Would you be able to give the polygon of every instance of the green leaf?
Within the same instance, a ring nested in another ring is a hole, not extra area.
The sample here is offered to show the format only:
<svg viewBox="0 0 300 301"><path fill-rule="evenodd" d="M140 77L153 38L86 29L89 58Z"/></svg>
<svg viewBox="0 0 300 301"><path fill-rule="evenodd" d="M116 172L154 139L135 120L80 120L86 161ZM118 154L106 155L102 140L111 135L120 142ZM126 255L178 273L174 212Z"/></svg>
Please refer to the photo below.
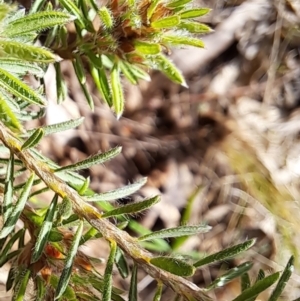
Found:
<svg viewBox="0 0 300 301"><path fill-rule="evenodd" d="M200 233L204 233L208 232L211 228L210 226L204 225L200 225L198 226L177 226L179 227L165 229L148 234L145 235L138 238L139 241L143 241L156 239L161 238L170 238L175 237L188 236L195 235Z"/></svg>
<svg viewBox="0 0 300 301"><path fill-rule="evenodd" d="M230 270L220 277L214 280L206 289L208 291L209 291L216 288L224 286L228 283L232 281L234 279L241 276L242 275L247 272L252 268L253 264L252 262L246 262L234 268L230 269Z"/></svg>
<svg viewBox="0 0 300 301"><path fill-rule="evenodd" d="M89 187L90 183L90 177L87 177L84 182L82 186L79 191L78 190L79 195L83 196L86 192Z"/></svg>
<svg viewBox="0 0 300 301"><path fill-rule="evenodd" d="M16 224L18 219L22 212L28 199L32 185L34 180L35 175L33 172L29 178L24 187L19 198L16 203L13 209L11 214L6 221L1 231L0 232L0 239L5 237L11 233L14 228Z"/></svg>
<svg viewBox="0 0 300 301"><path fill-rule="evenodd" d="M32 64L33 63L24 62L14 58L0 58L0 68L5 70L11 73L19 75L24 75L28 73L32 74L38 77L43 77L44 73L43 69L37 66Z"/></svg>
<svg viewBox="0 0 300 301"><path fill-rule="evenodd" d="M132 71L130 65L129 66L122 61L120 61L120 68L125 77L131 82L129 83L136 85L138 82L138 78Z"/></svg>
<svg viewBox="0 0 300 301"><path fill-rule="evenodd" d="M137 66L123 61L121 65L122 72L123 71L122 66L123 65L130 71L135 78L144 80L150 82L151 80L151 78L149 74ZM127 75L125 74L127 73L123 72L125 76Z"/></svg>
<svg viewBox="0 0 300 301"><path fill-rule="evenodd" d="M31 148L35 146L40 142L44 135L44 132L42 128L38 128L40 129L35 130L31 136L25 141L21 147L21 150L23 150Z"/></svg>
<svg viewBox="0 0 300 301"><path fill-rule="evenodd" d="M158 282L157 284L157 288L154 296L153 301L160 301L161 299L163 287L163 283L162 282Z"/></svg>
<svg viewBox="0 0 300 301"><path fill-rule="evenodd" d="M0 21L2 21L12 9L13 8L5 3L0 3Z"/></svg>
<svg viewBox="0 0 300 301"><path fill-rule="evenodd" d="M43 11L32 14L29 14L21 18L15 20L9 23L4 30L6 35L11 37L25 34L33 32L40 32L55 26L56 25L62 25L69 22L74 20L74 17L64 12L56 11Z"/></svg>
<svg viewBox="0 0 300 301"><path fill-rule="evenodd" d="M115 259L115 263L118 269L120 274L123 279L127 278L129 273L128 268L127 262L124 255L123 251L119 248L117 248Z"/></svg>
<svg viewBox="0 0 300 301"><path fill-rule="evenodd" d="M58 57L54 54L44 48L28 44L18 42L11 40L6 40L0 39L0 53L4 52L7 55L11 58L17 58L23 61L28 61L42 63L50 63L54 62L58 60Z"/></svg>
<svg viewBox="0 0 300 301"><path fill-rule="evenodd" d="M43 98L30 88L24 83L15 77L13 76L8 72L2 69L0 69L0 87L1 87L7 91L15 96L16 96L31 103L43 106L45 105L45 101Z"/></svg>
<svg viewBox="0 0 300 301"><path fill-rule="evenodd" d="M280 275L278 272L277 272L257 282L251 287L245 290L237 297L232 301L244 301L256 296L267 289L269 287L275 283L278 279Z"/></svg>
<svg viewBox="0 0 300 301"><path fill-rule="evenodd" d="M45 246L47 243L50 232L52 228L55 211L57 206L58 196L56 193L48 209L44 220L37 237L31 260L31 264L37 261L41 256Z"/></svg>
<svg viewBox="0 0 300 301"><path fill-rule="evenodd" d="M19 131L22 131L23 129L19 119L11 107L8 103L5 98L4 99L0 93L0 116L5 125L11 128L15 129Z"/></svg>
<svg viewBox="0 0 300 301"><path fill-rule="evenodd" d="M213 263L219 261L227 259L236 256L241 253L244 252L250 248L254 245L256 241L254 238L243 243L234 246L223 250L219 252L208 256L198 261L193 266L198 267Z"/></svg>
<svg viewBox="0 0 300 301"><path fill-rule="evenodd" d="M63 102L67 97L68 93L65 81L64 80L61 69L61 65L60 64L56 62L54 65L56 73L56 85L57 99L57 103L59 104Z"/></svg>
<svg viewBox="0 0 300 301"><path fill-rule="evenodd" d="M78 250L80 239L82 235L83 227L83 222L81 221L76 232L74 236L73 241L66 259L65 261L65 265L58 283L55 294L55 300L59 299L64 293L66 290L68 286L69 281L72 274L72 268L75 256L76 256Z"/></svg>
<svg viewBox="0 0 300 301"><path fill-rule="evenodd" d="M291 256L276 286L268 300L269 301L276 301L278 300L293 272L294 268L294 258L295 257Z"/></svg>
<svg viewBox="0 0 300 301"><path fill-rule="evenodd" d="M176 16L171 16L164 18L151 22L151 27L157 29L169 28L177 26L179 23L180 25L180 17L175 15Z"/></svg>
<svg viewBox="0 0 300 301"><path fill-rule="evenodd" d="M87 88L87 87L85 83L83 85L80 81L80 85L82 90L84 94L88 104L92 112L93 110L94 112L94 103L93 98Z"/></svg>
<svg viewBox="0 0 300 301"><path fill-rule="evenodd" d="M103 218L125 214L131 214L140 212L145 210L151 207L160 201L160 198L157 196L140 202L139 202L123 206L107 212L102 215Z"/></svg>
<svg viewBox="0 0 300 301"><path fill-rule="evenodd" d="M75 22L79 24L82 28L85 28L85 25L87 22L82 14L82 13L76 5L72 0L59 0L59 3L70 13L75 16L77 20Z"/></svg>
<svg viewBox="0 0 300 301"><path fill-rule="evenodd" d="M44 132L44 136L59 132L65 131L71 129L72 129L82 124L84 117L80 117L82 118L79 118L63 122L51 125L48 125L41 128ZM35 129L31 130L28 130L26 134L26 136L30 135L34 133Z"/></svg>
<svg viewBox="0 0 300 301"><path fill-rule="evenodd" d="M102 23L106 29L111 29L113 25L113 18L112 13L106 8L108 7L103 6L98 10L98 14L102 22Z"/></svg>
<svg viewBox="0 0 300 301"><path fill-rule="evenodd" d="M129 290L128 301L136 301L138 300L138 296L137 287L138 286L137 279L137 273L138 269L137 264L134 264L131 277L130 286Z"/></svg>
<svg viewBox="0 0 300 301"><path fill-rule="evenodd" d="M178 83L185 87L187 87L187 85L184 78L181 73L173 63L167 59L164 55L160 54L153 56L152 60L154 61L157 66L157 69L164 73L167 77L176 83Z"/></svg>
<svg viewBox="0 0 300 301"><path fill-rule="evenodd" d="M205 46L204 42L199 39L190 37L182 36L168 35L164 35L162 39L163 42L166 43L174 45L187 45L202 48L206 47Z"/></svg>
<svg viewBox="0 0 300 301"><path fill-rule="evenodd" d="M86 201L90 202L109 201L120 199L128 196L134 193L140 189L140 188L146 184L147 180L147 178L145 177L134 183L117 189L102 193L96 194L92 196L86 198Z"/></svg>
<svg viewBox="0 0 300 301"><path fill-rule="evenodd" d="M134 44L136 51L142 54L147 55L152 55L157 54L161 52L161 47L159 44L146 42L137 40L136 41L135 39Z"/></svg>
<svg viewBox="0 0 300 301"><path fill-rule="evenodd" d="M0 267L2 267L8 260L7 261L7 256L9 251L17 240L24 235L25 231L24 227L23 229L21 229L13 235L9 241L7 243L2 251L0 255Z"/></svg>
<svg viewBox="0 0 300 301"><path fill-rule="evenodd" d="M161 0L154 0L150 2L150 5L147 10L147 20L149 23L149 19L150 20L158 5L160 1Z"/></svg>
<svg viewBox="0 0 300 301"><path fill-rule="evenodd" d="M178 26L178 28L186 30L191 33L196 33L200 34L208 33L212 32L212 29L208 26L204 24L196 22L184 21L182 21Z"/></svg>
<svg viewBox="0 0 300 301"><path fill-rule="evenodd" d="M97 88L101 95L103 99L109 106L110 108L113 104L111 90L110 86L108 82L104 68L101 62L101 67L97 67L93 66L93 62L91 62L90 65L91 73L94 81L97 87ZM90 60L90 55L89 58Z"/></svg>
<svg viewBox="0 0 300 301"><path fill-rule="evenodd" d="M175 258L167 257L159 256L161 257L155 257L150 260L150 263L158 267L175 275L181 276L184 277L192 276L195 272L195 268L184 261Z"/></svg>
<svg viewBox="0 0 300 301"><path fill-rule="evenodd" d="M117 116L118 120L122 114L124 110L124 97L123 90L120 78L119 64L117 63L116 62L111 72L111 80L112 96L113 108Z"/></svg>
<svg viewBox="0 0 300 301"><path fill-rule="evenodd" d="M84 244L85 243L89 240L93 238L97 238L95 237L99 235L98 229L97 231L95 228L91 227L82 237L80 241L80 245Z"/></svg>
<svg viewBox="0 0 300 301"><path fill-rule="evenodd" d="M10 291L13 286L15 279L15 268L13 267L11 267L8 274L7 278L6 285L5 284L6 291Z"/></svg>
<svg viewBox="0 0 300 301"><path fill-rule="evenodd" d="M20 280L20 282L16 287L14 291L14 295L13 296L12 301L23 301L25 298L25 294L29 279L31 273L30 270L26 270L25 274L23 274Z"/></svg>
<svg viewBox="0 0 300 301"><path fill-rule="evenodd" d="M183 19L187 19L199 17L205 15L211 11L211 9L207 8L192 8L194 9L187 10L180 13L180 18Z"/></svg>
<svg viewBox="0 0 300 301"><path fill-rule="evenodd" d="M246 273L242 275L241 278L241 291L243 291L250 287L251 285L250 278L248 273Z"/></svg>
<svg viewBox="0 0 300 301"><path fill-rule="evenodd" d="M43 301L45 300L46 288L46 284L44 280L41 277L37 276L35 281L36 285L36 297L35 301Z"/></svg>
<svg viewBox="0 0 300 301"><path fill-rule="evenodd" d="M7 171L5 180L4 193L2 208L1 207L2 211L1 214L3 214L3 222L5 223L11 215L11 214L13 210L13 196L14 168L14 155L12 152L10 155L10 159L7 166Z"/></svg>
<svg viewBox="0 0 300 301"><path fill-rule="evenodd" d="M109 151L92 156L91 157L87 159L74 164L62 167L59 168L55 170L55 172L68 171L76 171L89 168L97 164L101 164L106 162L117 156L121 152L122 148L121 147L117 147L115 148L114 148Z"/></svg>
<svg viewBox="0 0 300 301"><path fill-rule="evenodd" d="M111 240L110 247L111 248L110 251L109 258L108 258L104 274L103 282L104 286L104 288L102 296L102 301L111 301L112 289L113 284L112 283L113 270L113 266L115 258L117 247L117 246L116 242L112 241Z"/></svg>
<svg viewBox="0 0 300 301"><path fill-rule="evenodd" d="M85 74L86 72L84 68L83 63L79 54L75 54L75 58L72 62L76 75L78 79L81 84L85 84L86 82L86 76Z"/></svg>
<svg viewBox="0 0 300 301"><path fill-rule="evenodd" d="M171 1L171 2L167 4L167 8L172 8L183 7L187 4L191 2L193 0L174 0L176 1Z"/></svg>

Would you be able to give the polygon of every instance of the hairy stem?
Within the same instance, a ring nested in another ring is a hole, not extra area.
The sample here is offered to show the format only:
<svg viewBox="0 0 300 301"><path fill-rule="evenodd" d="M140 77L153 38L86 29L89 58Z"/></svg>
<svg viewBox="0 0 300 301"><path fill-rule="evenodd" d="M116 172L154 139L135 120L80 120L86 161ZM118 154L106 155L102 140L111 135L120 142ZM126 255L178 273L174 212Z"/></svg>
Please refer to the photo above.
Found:
<svg viewBox="0 0 300 301"><path fill-rule="evenodd" d="M29 170L34 171L39 178L43 180L48 187L63 198L66 197L72 202L73 209L79 216L87 221L102 234L105 239L109 241L115 241L117 245L151 276L155 279L161 280L166 285L170 287L176 292L184 296L189 299L192 298L199 301L211 300L201 289L191 282L182 277L176 276L153 265L149 261L154 256L139 245L135 238L131 237L128 233L119 229L106 219L102 218L100 213L92 206L87 203L77 192L58 177L54 173L47 164L38 160L31 154L30 150L21 150L22 143L0 122L0 139L23 163Z"/></svg>

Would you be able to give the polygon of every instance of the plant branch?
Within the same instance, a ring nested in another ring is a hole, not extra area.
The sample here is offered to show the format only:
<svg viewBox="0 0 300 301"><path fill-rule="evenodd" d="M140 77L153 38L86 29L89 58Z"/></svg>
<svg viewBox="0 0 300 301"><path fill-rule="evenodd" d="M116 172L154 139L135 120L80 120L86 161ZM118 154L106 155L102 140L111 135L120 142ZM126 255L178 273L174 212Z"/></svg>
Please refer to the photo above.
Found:
<svg viewBox="0 0 300 301"><path fill-rule="evenodd" d="M141 247L135 238L131 237L128 233L119 229L110 222L102 217L100 212L86 202L83 197L79 195L76 191L55 175L53 170L44 162L39 161L32 154L30 150L21 150L22 142L16 138L14 134L6 128L2 122L0 122L0 138L6 147L10 149L23 163L29 170L34 171L37 176L52 190L63 198L66 197L72 202L73 209L79 216L87 221L102 234L107 241L115 241L118 245L128 255L153 278L161 281L166 285L172 288L174 291L188 299L192 299L199 301L206 301L211 300L201 289L191 282L182 277L174 275L151 264L150 261L153 255Z"/></svg>

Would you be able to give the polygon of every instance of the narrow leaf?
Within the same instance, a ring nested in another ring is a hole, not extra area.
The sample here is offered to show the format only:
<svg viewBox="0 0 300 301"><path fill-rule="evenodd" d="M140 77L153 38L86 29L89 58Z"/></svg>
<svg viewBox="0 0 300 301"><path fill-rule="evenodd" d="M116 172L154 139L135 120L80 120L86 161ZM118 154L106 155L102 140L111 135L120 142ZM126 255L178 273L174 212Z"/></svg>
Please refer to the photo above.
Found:
<svg viewBox="0 0 300 301"><path fill-rule="evenodd" d="M66 291L72 272L72 268L75 256L76 256L78 250L80 239L82 235L83 227L83 222L81 221L76 232L74 236L73 241L71 246L67 257L65 261L65 265L58 283L55 294L55 300L59 299L64 293Z"/></svg>
<svg viewBox="0 0 300 301"><path fill-rule="evenodd" d="M176 83L178 83L185 87L187 87L187 85L184 78L181 73L173 63L169 60L162 54L158 54L153 57L153 59L157 65L158 68L157 69L164 73L167 77Z"/></svg>
<svg viewBox="0 0 300 301"><path fill-rule="evenodd" d="M85 84L86 82L86 77L85 72L86 74L80 55L76 54L75 57L75 58L72 62L76 75L78 79L81 84Z"/></svg>
<svg viewBox="0 0 300 301"><path fill-rule="evenodd" d="M61 69L61 66L57 61L54 65L56 73L56 85L57 99L57 103L59 104L63 102L66 98L68 94L66 84L63 77Z"/></svg>
<svg viewBox="0 0 300 301"><path fill-rule="evenodd" d="M250 278L248 273L246 273L242 275L241 278L241 291L243 291L247 289L251 286Z"/></svg>
<svg viewBox="0 0 300 301"><path fill-rule="evenodd" d="M71 0L59 0L59 3L70 13L75 16L77 20L75 21L83 28L85 28L85 25L86 21L81 12L74 2Z"/></svg>
<svg viewBox="0 0 300 301"><path fill-rule="evenodd" d="M153 301L160 301L161 299L163 287L163 283L162 282L158 282L157 284L157 288L154 296Z"/></svg>
<svg viewBox="0 0 300 301"><path fill-rule="evenodd" d="M0 115L2 120L5 124L5 125L18 131L21 132L23 129L19 119L15 111L14 112L14 107L12 104L12 102L6 101L9 99L0 94Z"/></svg>
<svg viewBox="0 0 300 301"><path fill-rule="evenodd" d="M57 204L58 199L58 195L56 194L53 199L48 209L44 220L39 232L33 252L31 260L31 264L37 261L40 257L41 256L45 246L47 243L50 232L52 228L54 216Z"/></svg>
<svg viewBox="0 0 300 301"><path fill-rule="evenodd" d="M193 0L174 0L176 1L172 1L169 3L167 5L168 8L173 8L182 7L191 2Z"/></svg>
<svg viewBox="0 0 300 301"><path fill-rule="evenodd" d="M21 147L21 150L23 150L31 148L37 145L43 137L44 136L44 132L42 128L38 128L40 129L35 130L31 136L25 141Z"/></svg>
<svg viewBox="0 0 300 301"><path fill-rule="evenodd" d="M4 193L3 203L2 206L3 222L5 223L11 215L11 214L13 210L13 191L14 171L14 155L15 154L11 153L9 162L8 163L7 168L7 172L5 180Z"/></svg>
<svg viewBox="0 0 300 301"><path fill-rule="evenodd" d="M246 262L236 267L231 269L223 275L220 277L214 280L206 289L207 291L220 287L224 286L228 283L232 281L234 279L241 276L242 275L247 272L252 268L253 264L254 263L248 262Z"/></svg>
<svg viewBox="0 0 300 301"><path fill-rule="evenodd" d="M287 283L291 276L294 269L294 258L295 257L291 256L276 286L268 300L269 301L277 301L281 295Z"/></svg>
<svg viewBox="0 0 300 301"><path fill-rule="evenodd" d="M137 66L126 62L122 62L130 71L136 78L144 80L149 82L150 80L151 82L151 78L148 73ZM125 76L125 73L124 74Z"/></svg>
<svg viewBox="0 0 300 301"><path fill-rule="evenodd" d="M212 29L208 26L204 24L196 22L182 21L178 26L178 28L187 30L188 31L191 33L196 33L201 34L199 33L203 34L212 32Z"/></svg>
<svg viewBox="0 0 300 301"><path fill-rule="evenodd" d="M112 241L110 244L110 252L106 267L104 274L103 283L104 281L104 288L102 296L102 301L109 301L111 300L112 290L112 286L113 266L115 258L117 247L117 246L116 242Z"/></svg>
<svg viewBox="0 0 300 301"><path fill-rule="evenodd" d="M151 22L151 27L158 29L169 28L177 26L179 23L180 25L180 17L175 15L176 16L172 16L164 18Z"/></svg>
<svg viewBox="0 0 300 301"><path fill-rule="evenodd" d="M33 183L35 174L33 173L28 180L25 185L20 196L15 205L11 214L6 221L0 233L0 239L5 237L12 232L16 224L18 219L22 212L24 208L30 193L31 188Z"/></svg>
<svg viewBox="0 0 300 301"><path fill-rule="evenodd" d="M150 263L156 266L173 274L176 275L184 277L192 276L195 272L195 268L184 261L175 258L167 257L159 256L161 257L155 257L150 260Z"/></svg>
<svg viewBox="0 0 300 301"><path fill-rule="evenodd" d="M128 268L127 262L124 255L123 251L119 248L117 248L115 259L115 263L119 271L121 276L123 279L127 278L129 273Z"/></svg>
<svg viewBox="0 0 300 301"><path fill-rule="evenodd" d="M160 1L158 0L153 0L148 8L147 13L147 20L149 23L149 19L150 20L158 5Z"/></svg>
<svg viewBox="0 0 300 301"><path fill-rule="evenodd" d="M87 177L84 182L82 186L79 191L78 190L79 195L83 196L86 192L89 187L90 183L90 177Z"/></svg>
<svg viewBox="0 0 300 301"><path fill-rule="evenodd" d="M13 301L23 301L25 298L25 294L29 279L31 273L30 270L27 270L24 276L23 274L20 280L20 284L18 286L17 284L17 288L14 292L14 294L12 300Z"/></svg>
<svg viewBox="0 0 300 301"><path fill-rule="evenodd" d="M51 125L48 125L41 128L44 132L44 136L59 132L65 131L71 129L72 129L82 124L84 117L80 117L82 118L79 118ZM26 134L26 135L30 135L34 133L35 130L34 129L32 130L28 130Z"/></svg>
<svg viewBox="0 0 300 301"><path fill-rule="evenodd" d="M128 301L136 301L138 300L138 296L137 287L138 286L137 279L137 273L138 269L137 264L134 264L133 268L132 273L130 284L129 292Z"/></svg>
<svg viewBox="0 0 300 301"><path fill-rule="evenodd" d="M129 83L136 85L138 83L138 79L137 77L132 71L130 67L122 61L120 61L120 68L125 77L131 82Z"/></svg>
<svg viewBox="0 0 300 301"><path fill-rule="evenodd" d="M10 37L30 33L35 31L40 32L56 25L62 25L69 22L74 20L75 18L68 14L64 12L56 11L43 11L32 14L28 14L22 18L17 19L7 25L5 29L5 34Z"/></svg>
<svg viewBox="0 0 300 301"><path fill-rule="evenodd" d="M147 181L147 178L143 178L138 181L132 184L110 191L92 195L94 196L88 197L87 196L86 201L91 202L106 201L110 201L120 199L128 196L134 193L139 190L142 186L144 186Z"/></svg>
<svg viewBox="0 0 300 301"><path fill-rule="evenodd" d="M39 67L27 62L21 61L19 59L11 58L0 58L0 68L12 73L19 75L24 75L28 73L32 74L38 77L43 77L44 73L43 69Z"/></svg>
<svg viewBox="0 0 300 301"><path fill-rule="evenodd" d="M116 63L113 68L111 72L111 81L112 95L113 107L118 119L119 119L123 112L124 108L124 98L122 86L120 78L119 64Z"/></svg>
<svg viewBox="0 0 300 301"><path fill-rule="evenodd" d="M97 68L92 65L93 64L91 61L90 65L91 73L94 81L97 87L97 88L101 95L103 99L109 106L110 108L113 104L111 91L104 68L101 64L101 68Z"/></svg>
<svg viewBox="0 0 300 301"><path fill-rule="evenodd" d="M237 297L232 301L244 301L256 296L267 289L269 287L275 283L278 279L280 275L278 272L277 272L257 282L251 287L245 290Z"/></svg>
<svg viewBox="0 0 300 301"><path fill-rule="evenodd" d="M180 18L183 19L187 19L199 17L205 15L211 11L211 9L207 8L195 8L188 10L184 11L180 14Z"/></svg>
<svg viewBox="0 0 300 301"><path fill-rule="evenodd" d="M18 42L10 40L6 40L0 39L0 50L6 53L9 57L18 58L24 61L24 60L33 62L46 63L51 63L58 60L58 57L49 51L41 47L36 46L28 44Z"/></svg>
<svg viewBox="0 0 300 301"><path fill-rule="evenodd" d="M15 77L13 76L8 72L2 69L0 69L0 86L15 96L19 97L24 100L28 101L30 103L36 104L44 106L45 105L45 101L43 98L30 88L24 83Z"/></svg>
<svg viewBox="0 0 300 301"><path fill-rule="evenodd" d="M168 238L176 237L187 236L195 235L200 233L204 233L208 232L211 228L210 226L204 225L201 225L197 226L180 226L175 228L171 228L165 229L148 234L138 238L139 241L143 241L156 239L161 238L161 239Z"/></svg>
<svg viewBox="0 0 300 301"><path fill-rule="evenodd" d="M35 279L36 287L36 297L35 301L43 301L45 300L46 288L46 284L42 278L38 276L36 276L36 281Z"/></svg>
<svg viewBox="0 0 300 301"><path fill-rule="evenodd" d="M161 52L161 47L159 44L146 42L137 40L134 43L134 44L136 51L142 54L147 55L152 55L157 54Z"/></svg>
<svg viewBox="0 0 300 301"><path fill-rule="evenodd" d="M107 8L107 7L104 6L99 9L98 14L103 24L106 29L111 29L113 25L113 17L111 13Z"/></svg>
<svg viewBox="0 0 300 301"><path fill-rule="evenodd" d="M92 156L91 157L87 159L74 164L62 167L55 170L55 172L66 171L76 171L89 168L97 164L101 164L106 162L117 156L121 151L121 147L117 147L115 148L114 148L109 151Z"/></svg>
<svg viewBox="0 0 300 301"><path fill-rule="evenodd" d="M131 214L140 212L145 210L151 207L160 201L160 199L157 195L156 197L151 198L143 201L127 205L120 207L105 213L101 216L104 218L125 214Z"/></svg>
<svg viewBox="0 0 300 301"><path fill-rule="evenodd" d="M193 266L198 267L213 263L219 261L227 259L236 256L252 247L255 244L256 240L252 239L245 242L229 248L223 250L217 253L208 256L198 261Z"/></svg>
<svg viewBox="0 0 300 301"><path fill-rule="evenodd" d="M183 36L179 36L165 35L162 39L163 42L174 45L187 45L202 48L206 47L205 46L204 42L202 40L195 38Z"/></svg>
<svg viewBox="0 0 300 301"><path fill-rule="evenodd" d="M95 238L97 237L95 236L99 234L98 230L94 229L96 228L91 227L82 237L80 241L80 245L81 245L85 243L89 240L93 238Z"/></svg>
<svg viewBox="0 0 300 301"><path fill-rule="evenodd" d="M8 253L12 247L15 242L25 233L25 228L21 229L13 235L9 241L7 243L2 251L0 255L0 267L2 267L7 261L7 257Z"/></svg>

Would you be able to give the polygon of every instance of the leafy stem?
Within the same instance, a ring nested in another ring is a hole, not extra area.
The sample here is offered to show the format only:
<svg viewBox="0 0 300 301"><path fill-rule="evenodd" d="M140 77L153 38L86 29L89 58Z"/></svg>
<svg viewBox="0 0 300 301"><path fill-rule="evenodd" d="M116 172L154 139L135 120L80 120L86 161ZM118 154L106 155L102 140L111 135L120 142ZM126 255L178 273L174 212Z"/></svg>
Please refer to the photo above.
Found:
<svg viewBox="0 0 300 301"><path fill-rule="evenodd" d="M22 143L0 122L0 139L7 148L8 148L21 160L28 170L33 171L50 189L63 198L67 197L71 201L74 212L87 221L96 229L101 233L106 240L116 242L119 247L136 262L151 276L155 279L162 281L166 285L170 287L176 292L184 296L188 296L200 301L206 300L210 300L202 290L194 284L182 277L174 275L149 263L153 255L141 247L135 238L131 237L128 233L119 229L109 221L103 218L100 212L86 202L84 197L79 195L74 189L69 186L55 174L51 168L44 162L42 162L35 157L30 150L21 150Z"/></svg>

